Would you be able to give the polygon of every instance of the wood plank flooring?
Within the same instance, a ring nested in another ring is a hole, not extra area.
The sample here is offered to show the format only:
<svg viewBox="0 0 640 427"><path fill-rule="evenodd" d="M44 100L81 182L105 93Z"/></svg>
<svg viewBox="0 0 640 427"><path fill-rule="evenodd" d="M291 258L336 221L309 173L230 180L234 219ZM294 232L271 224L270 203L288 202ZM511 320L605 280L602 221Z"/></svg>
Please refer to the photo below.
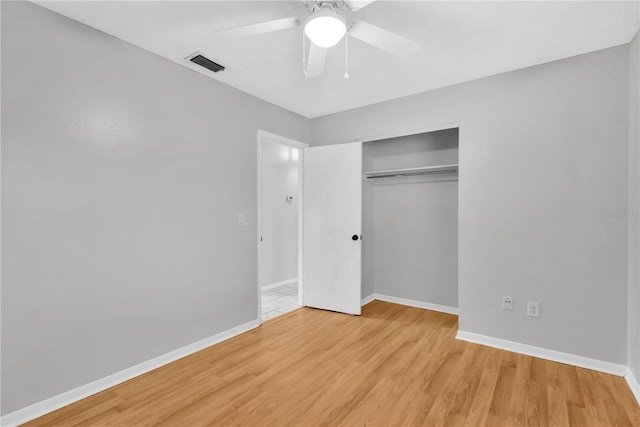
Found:
<svg viewBox="0 0 640 427"><path fill-rule="evenodd" d="M28 426L187 426L191 425L250 426L331 426L342 425L403 426L408 425L449 426L640 426L640 410L623 378L456 340L457 316L375 301L363 308L361 317L303 308L264 323L261 327L158 369L30 422Z"/></svg>

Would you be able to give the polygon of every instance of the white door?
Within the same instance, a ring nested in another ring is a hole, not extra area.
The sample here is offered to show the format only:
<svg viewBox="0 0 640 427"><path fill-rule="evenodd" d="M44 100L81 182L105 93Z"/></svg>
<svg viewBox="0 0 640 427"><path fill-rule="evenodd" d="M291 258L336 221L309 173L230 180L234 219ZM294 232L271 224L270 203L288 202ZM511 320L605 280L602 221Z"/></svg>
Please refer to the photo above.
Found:
<svg viewBox="0 0 640 427"><path fill-rule="evenodd" d="M302 304L306 306L357 315L361 314L361 255L362 143L349 143L336 145L304 148L303 165L303 274Z"/></svg>

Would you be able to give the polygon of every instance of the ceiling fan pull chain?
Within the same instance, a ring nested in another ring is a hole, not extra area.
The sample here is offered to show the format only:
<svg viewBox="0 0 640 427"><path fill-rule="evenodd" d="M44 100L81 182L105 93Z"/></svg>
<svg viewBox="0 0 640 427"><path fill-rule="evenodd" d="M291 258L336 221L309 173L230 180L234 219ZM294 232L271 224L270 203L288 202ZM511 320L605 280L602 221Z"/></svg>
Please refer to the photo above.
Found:
<svg viewBox="0 0 640 427"><path fill-rule="evenodd" d="M348 34L349 33L345 34L345 71L344 78L347 79L349 78L348 67Z"/></svg>
<svg viewBox="0 0 640 427"><path fill-rule="evenodd" d="M305 37L305 33L306 32L302 31L302 54L303 52L302 58L303 72L306 78L306 48Z"/></svg>

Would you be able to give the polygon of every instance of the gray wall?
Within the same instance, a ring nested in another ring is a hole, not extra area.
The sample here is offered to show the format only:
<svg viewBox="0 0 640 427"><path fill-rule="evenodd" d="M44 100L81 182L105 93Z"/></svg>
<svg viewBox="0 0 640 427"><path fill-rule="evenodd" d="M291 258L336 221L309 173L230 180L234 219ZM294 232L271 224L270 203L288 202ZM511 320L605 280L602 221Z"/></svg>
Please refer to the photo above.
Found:
<svg viewBox="0 0 640 427"><path fill-rule="evenodd" d="M627 285L627 220L607 213L627 209L628 49L626 45L320 118L312 120L312 145L379 139L397 132L458 122L460 126L459 223L459 289L460 329L468 331L616 363L626 363ZM538 301L541 305L541 319L526 317L526 301ZM500 310L501 295L513 296L514 312Z"/></svg>
<svg viewBox="0 0 640 427"><path fill-rule="evenodd" d="M458 195L457 181L406 182L395 184L375 184L368 181L364 183L363 202L363 216L365 227L372 224L363 242L363 297L375 293L453 307L457 307L458 282L457 278L458 270L458 217L457 213ZM440 165L458 163L458 129L452 129L365 143L363 149L363 166L365 171Z"/></svg>
<svg viewBox="0 0 640 427"><path fill-rule="evenodd" d="M304 141L309 139L309 121L85 26L28 3L2 2L2 406L5 414L256 318L256 132L258 128ZM247 213L247 227L237 227L238 212Z"/></svg>
<svg viewBox="0 0 640 427"><path fill-rule="evenodd" d="M628 364L636 379L640 379L640 126L639 122L640 118L640 33L637 32L629 48L629 162L628 223L629 228L628 255Z"/></svg>
<svg viewBox="0 0 640 427"><path fill-rule="evenodd" d="M281 144L262 138L262 147L261 176L260 182L261 204L261 234L263 238L261 245L261 286L269 285L298 277L298 238L299 176L299 149ZM292 203L286 200L288 195L294 195Z"/></svg>

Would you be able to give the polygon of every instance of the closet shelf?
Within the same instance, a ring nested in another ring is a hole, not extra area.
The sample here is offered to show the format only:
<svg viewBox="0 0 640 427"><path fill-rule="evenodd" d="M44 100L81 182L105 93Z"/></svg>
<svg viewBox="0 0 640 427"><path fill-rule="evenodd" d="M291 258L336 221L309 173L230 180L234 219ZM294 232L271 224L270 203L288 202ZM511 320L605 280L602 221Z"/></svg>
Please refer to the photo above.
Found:
<svg viewBox="0 0 640 427"><path fill-rule="evenodd" d="M450 164L448 165L429 166L427 167L409 168L373 171L367 171L363 173L363 180L375 183L385 183L406 182L411 178L420 178L421 182L425 178L439 180L457 180L458 168L458 164ZM416 182L416 180L410 180L410 182Z"/></svg>

